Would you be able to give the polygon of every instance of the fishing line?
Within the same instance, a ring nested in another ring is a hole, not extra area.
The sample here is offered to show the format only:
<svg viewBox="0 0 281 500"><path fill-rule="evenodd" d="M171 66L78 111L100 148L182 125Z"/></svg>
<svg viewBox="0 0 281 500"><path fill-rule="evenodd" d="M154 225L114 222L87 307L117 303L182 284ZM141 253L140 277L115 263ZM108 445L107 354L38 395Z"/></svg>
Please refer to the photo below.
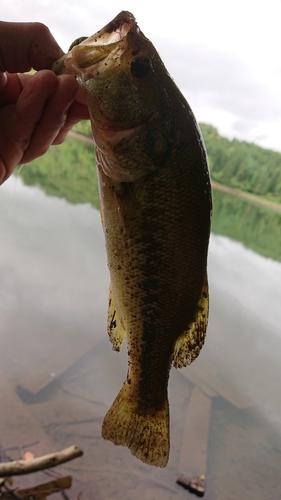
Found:
<svg viewBox="0 0 281 500"><path fill-rule="evenodd" d="M7 208L2 212L0 212L0 216L4 215L11 207L13 203L15 195L18 178L21 171L25 164L21 164L23 165L19 165L19 168L16 174L15 175L15 182L13 191L11 200Z"/></svg>

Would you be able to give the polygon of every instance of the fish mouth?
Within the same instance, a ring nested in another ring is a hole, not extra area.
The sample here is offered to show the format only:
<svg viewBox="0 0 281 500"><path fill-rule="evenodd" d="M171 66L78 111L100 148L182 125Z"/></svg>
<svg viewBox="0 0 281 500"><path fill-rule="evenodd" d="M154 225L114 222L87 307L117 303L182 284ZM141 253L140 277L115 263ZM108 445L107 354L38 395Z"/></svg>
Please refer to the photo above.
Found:
<svg viewBox="0 0 281 500"><path fill-rule="evenodd" d="M102 29L95 34L85 39L77 45L74 45L70 51L53 64L52 70L58 74L66 73L76 75L81 84L85 83L90 79L100 75L109 68L113 68L119 65L119 61L127 46L127 34L133 29L136 33L140 32L134 16L130 12L122 11L116 18L109 23Z"/></svg>
<svg viewBox="0 0 281 500"><path fill-rule="evenodd" d="M93 35L85 39L78 40L76 45L73 43L70 51L53 64L52 70L57 74L71 74L75 75L78 81L80 89L76 98L80 103L87 104L88 89L87 82L92 79L102 75L104 71L119 66L119 62L122 55L127 49L128 45L127 36L129 32L133 30L136 34L140 32L134 16L129 11L122 11L109 23L103 28ZM128 135L138 129L143 123L116 122L112 121L103 114L98 100L92 92L91 94L91 101L95 108L95 127L105 136L113 138L113 135L117 133L116 138L122 133Z"/></svg>

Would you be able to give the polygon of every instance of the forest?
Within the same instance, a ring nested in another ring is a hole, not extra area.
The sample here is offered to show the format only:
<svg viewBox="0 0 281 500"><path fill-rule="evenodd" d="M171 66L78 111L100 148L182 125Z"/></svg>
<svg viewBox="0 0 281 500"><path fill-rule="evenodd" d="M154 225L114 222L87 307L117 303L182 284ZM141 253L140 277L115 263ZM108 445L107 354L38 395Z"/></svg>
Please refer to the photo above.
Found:
<svg viewBox="0 0 281 500"><path fill-rule="evenodd" d="M201 129L207 149L212 179L222 184L261 196L269 200L281 203L281 153L266 149L251 143L240 141L236 139L230 140L224 137L220 136L216 128L210 125L204 124L200 124Z"/></svg>
<svg viewBox="0 0 281 500"><path fill-rule="evenodd" d="M200 125L207 149L212 179L222 184L244 191L275 202L281 203L281 154L273 151L264 149L256 145L234 139L230 140L219 135L217 130L213 126L205 124ZM26 165L17 171L25 184L40 186L47 194L64 198L71 203L89 203L98 209L99 205L94 147L93 143L84 142L70 135L63 144L58 147L51 147L47 154ZM227 236L242 242L247 246L267 257L281 261L281 213L262 206L252 200L247 200L213 189L213 205L212 232ZM91 132L89 122L81 122L73 128L77 132L91 138Z"/></svg>
<svg viewBox="0 0 281 500"><path fill-rule="evenodd" d="M47 194L61 197L74 204L79 203L91 203L94 207L99 207L97 180L95 165L95 153L93 144L86 143L70 136L68 136L65 142L59 146L51 147L45 155L23 166L18 172L24 183L28 185L36 185L42 188ZM78 130L82 132L83 128L88 130L88 122L79 125Z"/></svg>
<svg viewBox="0 0 281 500"><path fill-rule="evenodd" d="M203 135L207 150L212 179L222 184L261 196L266 199L281 203L281 153L265 149L254 144L235 139L231 140L220 136L216 128L210 125L201 123L200 127ZM82 142L72 137L68 137L67 141L58 147L52 147L46 155L25 166L19 173L25 183L31 185L39 185L49 194L65 197L69 201L73 203L81 203L88 202L98 207L97 182L95 168L95 157L93 145ZM78 123L73 130L91 138L91 131L89 121Z"/></svg>

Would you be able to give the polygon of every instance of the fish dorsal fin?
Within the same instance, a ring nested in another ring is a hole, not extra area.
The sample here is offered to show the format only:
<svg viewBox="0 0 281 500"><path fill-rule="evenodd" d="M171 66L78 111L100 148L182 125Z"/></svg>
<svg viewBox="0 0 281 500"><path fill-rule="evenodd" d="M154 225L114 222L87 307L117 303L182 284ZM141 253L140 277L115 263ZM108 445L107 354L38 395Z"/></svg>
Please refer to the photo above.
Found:
<svg viewBox="0 0 281 500"><path fill-rule="evenodd" d="M208 286L207 275L205 275L204 281L200 298L198 302L195 318L181 336L177 339L174 350L173 361L174 367L181 368L189 365L197 358L203 346L205 339L208 320L209 303Z"/></svg>
<svg viewBox="0 0 281 500"><path fill-rule="evenodd" d="M108 317L107 324L107 328L109 337L112 344L112 348L116 351L120 351L120 348L126 335L126 333L118 314L112 289L110 284L109 297Z"/></svg>

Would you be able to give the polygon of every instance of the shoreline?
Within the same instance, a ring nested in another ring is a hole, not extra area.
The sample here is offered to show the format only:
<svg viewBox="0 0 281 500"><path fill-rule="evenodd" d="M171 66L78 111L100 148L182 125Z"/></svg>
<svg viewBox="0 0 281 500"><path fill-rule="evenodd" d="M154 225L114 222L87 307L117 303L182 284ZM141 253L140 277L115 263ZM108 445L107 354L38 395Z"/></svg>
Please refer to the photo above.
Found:
<svg viewBox="0 0 281 500"><path fill-rule="evenodd" d="M277 212L281 212L281 204L276 202L270 201L258 195L256 195L234 188L218 183L217 181L211 180L211 184L213 189L219 190L229 194L243 198L251 202L261 205L265 206L265 207ZM94 144L94 140L89 137L71 130L68 135L76 139L90 144Z"/></svg>

